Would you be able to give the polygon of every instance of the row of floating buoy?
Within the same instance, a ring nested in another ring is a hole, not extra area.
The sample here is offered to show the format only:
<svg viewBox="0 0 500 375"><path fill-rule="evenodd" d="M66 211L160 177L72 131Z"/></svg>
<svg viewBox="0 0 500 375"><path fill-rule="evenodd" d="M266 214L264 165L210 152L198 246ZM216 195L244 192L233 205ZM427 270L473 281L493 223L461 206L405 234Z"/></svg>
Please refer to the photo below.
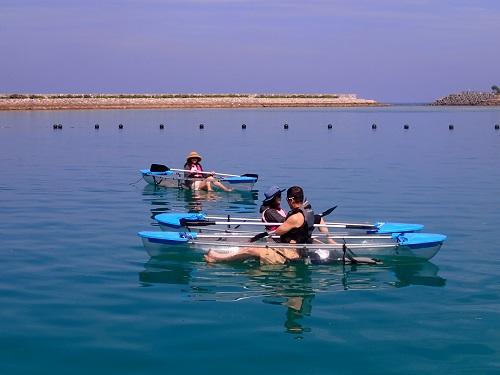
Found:
<svg viewBox="0 0 500 375"><path fill-rule="evenodd" d="M53 124L53 129L62 129L64 125L60 124ZM494 127L495 131L500 129L500 125L495 123ZM289 129L289 125L286 122L283 126L284 129L287 130ZM375 130L377 129L377 124L373 123L371 126L372 129ZM403 127L406 131L407 130L411 127L407 124L404 124ZM448 126L449 130L453 130L455 125L451 124ZM333 126L330 122L327 126L328 129L332 129L334 127ZM123 124L120 123L118 126L119 130L124 128ZM242 123L241 128L246 130L247 126L247 125ZM99 124L95 124L94 128L99 130L100 126ZM199 124L199 129L204 129L204 124ZM160 124L159 127L160 129L164 129L164 124Z"/></svg>

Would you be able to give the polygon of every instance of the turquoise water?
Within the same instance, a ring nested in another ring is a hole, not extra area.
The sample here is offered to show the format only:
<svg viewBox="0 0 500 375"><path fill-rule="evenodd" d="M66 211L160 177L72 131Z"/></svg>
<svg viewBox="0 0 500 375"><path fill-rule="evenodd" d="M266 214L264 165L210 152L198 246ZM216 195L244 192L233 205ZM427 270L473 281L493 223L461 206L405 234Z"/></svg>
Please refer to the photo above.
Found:
<svg viewBox="0 0 500 375"><path fill-rule="evenodd" d="M340 374L345 373L444 373L491 374L500 372L500 259L497 238L500 219L500 132L493 129L500 120L499 109L394 107L367 109L316 109L0 112L0 231L2 260L0 268L0 374L58 374L235 373L239 374L276 373ZM159 229L151 218L155 213L199 209L218 214L255 215L264 191L272 183L286 187L299 183L317 211L340 205L328 219L342 221L395 221L424 223L427 231L450 236L438 255L429 262L375 266L312 266L260 267L256 265L207 265L199 255L184 252L177 247L171 256L149 259L136 232ZM185 155L194 149L204 155L203 167L229 173L259 173L260 179L253 193L188 193L146 186L137 172L154 162L181 168ZM62 123L62 130L52 130L52 123Z"/></svg>

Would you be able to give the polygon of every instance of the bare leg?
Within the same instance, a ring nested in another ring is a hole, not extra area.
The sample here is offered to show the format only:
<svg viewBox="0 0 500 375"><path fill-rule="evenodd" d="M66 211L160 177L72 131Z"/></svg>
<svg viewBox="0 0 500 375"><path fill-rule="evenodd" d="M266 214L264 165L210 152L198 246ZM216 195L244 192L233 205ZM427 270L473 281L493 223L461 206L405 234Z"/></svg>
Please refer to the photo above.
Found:
<svg viewBox="0 0 500 375"><path fill-rule="evenodd" d="M195 181L195 183L193 185L194 190L201 190L212 191L212 188L210 182L207 180L209 179L206 179L202 181Z"/></svg>
<svg viewBox="0 0 500 375"><path fill-rule="evenodd" d="M209 191L213 191L211 184L211 181L208 179L207 178L204 182L206 185L206 190Z"/></svg>
<svg viewBox="0 0 500 375"><path fill-rule="evenodd" d="M210 263L219 262L228 262L240 260L245 260L251 258L259 257L259 251L262 249L258 248L246 247L247 248L242 248L236 253L219 253L213 250L209 250L205 256L205 260Z"/></svg>
<svg viewBox="0 0 500 375"><path fill-rule="evenodd" d="M220 181L214 180L214 185L227 192L233 191L232 190L232 189L227 187L223 185Z"/></svg>
<svg viewBox="0 0 500 375"><path fill-rule="evenodd" d="M219 181L212 176L210 176L204 180L210 185L210 183L212 183L217 187L224 191L229 192L233 190L225 186Z"/></svg>

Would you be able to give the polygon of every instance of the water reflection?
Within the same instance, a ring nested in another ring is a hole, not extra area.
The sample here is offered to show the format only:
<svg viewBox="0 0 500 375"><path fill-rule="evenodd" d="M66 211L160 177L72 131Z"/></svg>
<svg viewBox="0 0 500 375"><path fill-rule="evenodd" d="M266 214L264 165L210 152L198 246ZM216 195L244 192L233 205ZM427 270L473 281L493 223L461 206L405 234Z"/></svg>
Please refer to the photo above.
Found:
<svg viewBox="0 0 500 375"><path fill-rule="evenodd" d="M443 287L447 281L438 275L439 268L430 262L384 264L377 266L338 265L320 266L310 266L301 264L284 266L261 266L255 262L236 264L219 264L213 265L204 263L199 254L182 252L165 257L152 258L144 264L144 270L139 273L139 279L144 286L153 286L157 284L167 284L188 285L189 299L199 301L237 301L250 298L260 300L264 303L282 306L286 309L283 326L286 333L300 334L311 331L304 324L304 318L313 314L313 303L315 296L321 293L341 292L347 290L378 290L386 288L398 288L416 285L434 287Z"/></svg>
<svg viewBox="0 0 500 375"><path fill-rule="evenodd" d="M158 214L170 211L175 212L208 212L212 214L224 211L253 215L257 212L258 190L246 191L234 191L229 193L216 191L196 191L185 189L180 189L164 188L148 184L143 189L143 200L151 205L151 218Z"/></svg>

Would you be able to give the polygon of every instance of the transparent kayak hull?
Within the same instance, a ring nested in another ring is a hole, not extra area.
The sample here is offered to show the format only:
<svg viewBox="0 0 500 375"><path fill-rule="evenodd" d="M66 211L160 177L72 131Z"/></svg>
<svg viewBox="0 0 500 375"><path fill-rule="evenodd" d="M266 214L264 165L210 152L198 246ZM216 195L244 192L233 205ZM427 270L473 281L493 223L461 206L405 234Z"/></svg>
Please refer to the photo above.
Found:
<svg viewBox="0 0 500 375"><path fill-rule="evenodd" d="M283 244L268 240L251 243L246 239L225 233L215 234L208 237L195 233L175 232L151 232L146 231L138 233L148 254L152 257L168 254L173 251L179 251L181 247L185 250L193 250L205 253L210 250L227 253L236 253L246 247L270 247L278 249L290 248L303 249L308 254L321 254L333 259L342 255L343 251L343 241L354 256L384 259L388 258L429 260L437 254L447 237L441 234L417 233L395 234L391 236L382 236L360 237L347 236L343 239L336 239L337 243L333 244L320 242L309 244Z"/></svg>
<svg viewBox="0 0 500 375"><path fill-rule="evenodd" d="M183 172L170 171L160 172L151 172L148 168L140 171L143 178L148 184L170 188L185 188L184 184L186 180L193 181L203 180L201 179L186 179ZM219 180L225 185L234 190L238 190L249 191L253 189L253 187L257 181L257 178L244 176L237 176L233 177L220 177Z"/></svg>

